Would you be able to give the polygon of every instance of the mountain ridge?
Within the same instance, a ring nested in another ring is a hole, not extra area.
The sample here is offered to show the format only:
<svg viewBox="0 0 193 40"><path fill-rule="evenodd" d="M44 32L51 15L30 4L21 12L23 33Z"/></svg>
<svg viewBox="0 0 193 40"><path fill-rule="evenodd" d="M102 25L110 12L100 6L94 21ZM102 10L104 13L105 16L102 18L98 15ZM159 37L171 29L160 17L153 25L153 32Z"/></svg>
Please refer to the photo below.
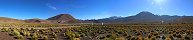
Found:
<svg viewBox="0 0 193 40"><path fill-rule="evenodd" d="M108 20L112 18L107 18L95 20L94 19L93 22L100 23L163 23L161 22L168 23L193 23L193 21L190 20L193 20L193 16L176 16L162 15L156 15L150 12L146 11L143 11L133 16L123 17L115 19L110 20ZM88 20L91 21L92 21L92 20Z"/></svg>
<svg viewBox="0 0 193 40"><path fill-rule="evenodd" d="M60 14L49 18L44 20L45 19L37 19L39 18L31 19L22 20L10 18L4 17L0 17L0 23L53 23L51 24L55 23L53 24L57 23L61 24L66 23L163 23L161 22L168 23L193 23L193 16L177 16L161 15L156 15L150 12L146 11L141 11L143 12L140 12L137 14L133 16L121 17L117 16L113 16L108 18L98 19L94 20L96 19L90 20L79 20L75 18L69 14Z"/></svg>

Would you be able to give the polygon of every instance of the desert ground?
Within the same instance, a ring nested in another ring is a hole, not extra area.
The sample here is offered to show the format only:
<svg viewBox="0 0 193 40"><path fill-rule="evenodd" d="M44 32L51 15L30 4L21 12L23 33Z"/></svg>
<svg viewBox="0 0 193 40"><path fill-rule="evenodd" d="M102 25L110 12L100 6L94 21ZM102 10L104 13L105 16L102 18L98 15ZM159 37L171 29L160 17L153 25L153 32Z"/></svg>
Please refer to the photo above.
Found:
<svg viewBox="0 0 193 40"><path fill-rule="evenodd" d="M193 25L191 24L106 24L102 25L96 24L98 25L84 24L74 25L72 24L67 25L59 24L50 26L52 25L48 25L50 24L44 25L40 24L42 25L26 24L3 24L3 25L1 24L0 30L1 32L0 40L193 40Z"/></svg>

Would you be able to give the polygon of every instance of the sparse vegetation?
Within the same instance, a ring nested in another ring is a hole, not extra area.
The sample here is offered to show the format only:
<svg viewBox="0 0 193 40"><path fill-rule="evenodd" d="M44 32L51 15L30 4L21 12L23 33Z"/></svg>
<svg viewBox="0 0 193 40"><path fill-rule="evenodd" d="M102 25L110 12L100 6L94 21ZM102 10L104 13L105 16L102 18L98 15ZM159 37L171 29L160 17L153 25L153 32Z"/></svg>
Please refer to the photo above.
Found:
<svg viewBox="0 0 193 40"><path fill-rule="evenodd" d="M42 39L45 40L54 40L61 39L78 40L89 40L93 39L100 40L156 40L160 39L171 40L178 40L183 39L192 40L193 36L192 38L193 31L193 27L191 26L184 26L188 24L169 25L163 24L152 25L154 26L150 25L146 25L148 24L144 25L140 24L141 25L135 25L129 24L131 25L78 25L82 27L63 28L48 28L44 29L46 28L41 29L40 27L39 29L37 28L32 27L34 28L1 28L1 32L6 32L10 34L10 36L12 36L16 38L16 39L20 39L23 40L21 39L38 40ZM192 25L190 24L189 24L187 25Z"/></svg>

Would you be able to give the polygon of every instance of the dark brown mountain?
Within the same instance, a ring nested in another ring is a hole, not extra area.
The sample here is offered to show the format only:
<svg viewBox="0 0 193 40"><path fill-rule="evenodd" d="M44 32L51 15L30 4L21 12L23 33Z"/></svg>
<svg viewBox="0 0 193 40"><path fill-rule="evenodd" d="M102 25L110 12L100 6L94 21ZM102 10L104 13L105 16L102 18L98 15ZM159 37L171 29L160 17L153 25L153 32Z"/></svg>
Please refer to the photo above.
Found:
<svg viewBox="0 0 193 40"><path fill-rule="evenodd" d="M69 14L60 14L58 15L57 15L53 17L46 19L54 23L77 23L79 21L77 20Z"/></svg>
<svg viewBox="0 0 193 40"><path fill-rule="evenodd" d="M33 18L35 19L31 19L23 20L27 23L42 23L51 24L53 22L46 20L39 19L37 18Z"/></svg>

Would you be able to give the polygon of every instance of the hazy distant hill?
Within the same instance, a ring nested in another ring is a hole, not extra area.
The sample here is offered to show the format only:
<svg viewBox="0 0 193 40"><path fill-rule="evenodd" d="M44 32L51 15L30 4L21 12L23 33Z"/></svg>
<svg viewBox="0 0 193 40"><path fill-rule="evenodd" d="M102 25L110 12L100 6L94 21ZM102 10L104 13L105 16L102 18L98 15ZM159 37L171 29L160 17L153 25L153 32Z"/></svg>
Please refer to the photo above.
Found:
<svg viewBox="0 0 193 40"><path fill-rule="evenodd" d="M25 23L25 22L21 20L15 19L4 17L0 17L0 23Z"/></svg>
<svg viewBox="0 0 193 40"><path fill-rule="evenodd" d="M178 23L193 23L193 16L180 16L179 18L175 20L177 24Z"/></svg>
<svg viewBox="0 0 193 40"><path fill-rule="evenodd" d="M79 21L77 20L69 14L61 14L57 15L53 17L46 19L49 20L54 23L77 23Z"/></svg>

